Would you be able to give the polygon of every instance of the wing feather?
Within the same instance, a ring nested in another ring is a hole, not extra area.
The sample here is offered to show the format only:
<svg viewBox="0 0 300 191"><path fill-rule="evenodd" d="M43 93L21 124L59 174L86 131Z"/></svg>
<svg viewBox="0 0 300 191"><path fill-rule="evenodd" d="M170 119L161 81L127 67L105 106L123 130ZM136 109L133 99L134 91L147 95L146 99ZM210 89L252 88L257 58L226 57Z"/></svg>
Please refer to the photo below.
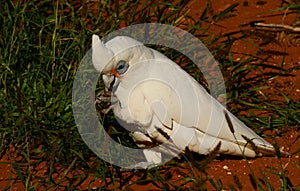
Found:
<svg viewBox="0 0 300 191"><path fill-rule="evenodd" d="M182 150L187 146L193 151L203 154L207 154L221 142L220 153L239 155L245 154L246 156L253 157L257 154L244 137L246 137L253 142L262 153L267 153L274 152L273 146L256 134L233 115L222 105L206 92L202 86L176 64L166 57L152 49L154 57L152 61L148 59L137 64L132 65L125 75L121 77L115 94L118 98L120 104L116 106L115 114L127 123L132 124L136 124L135 127L159 141L172 143L174 147ZM225 118L224 111L226 111L233 125L234 134ZM157 131L157 127L171 137L171 141L167 140L163 133Z"/></svg>

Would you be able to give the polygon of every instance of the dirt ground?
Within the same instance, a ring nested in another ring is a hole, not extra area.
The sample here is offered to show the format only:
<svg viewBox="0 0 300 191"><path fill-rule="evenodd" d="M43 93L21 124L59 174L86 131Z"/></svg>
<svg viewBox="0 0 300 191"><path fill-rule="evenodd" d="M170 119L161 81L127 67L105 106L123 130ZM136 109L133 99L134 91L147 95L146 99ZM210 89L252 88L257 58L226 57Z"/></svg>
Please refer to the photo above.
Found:
<svg viewBox="0 0 300 191"><path fill-rule="evenodd" d="M243 27L243 24L255 21L271 24L281 24L293 26L296 21L296 14L292 14L288 11L281 11L269 12L281 6L284 1L272 0L261 1L257 0L253 1L239 0L221 0L216 3L212 3L213 10L223 10L234 3L239 3L239 6L235 8L236 11L233 16L217 23L219 24L212 29L216 35L220 33L224 34L237 31ZM300 171L297 167L300 163L299 153L289 158L282 158L282 164L279 164L279 160L273 157L266 157L253 159L249 160L250 165L255 175L262 175L258 178L265 176L272 184L277 191L281 184L278 174L281 172L273 172L272 168L277 169L281 169L287 173L292 185L297 185L300 189ZM243 190L254 190L254 187L249 176L250 171L245 160L226 159L224 160L216 160L209 168L208 173L216 179L221 179L224 186L234 182L234 176L237 175L242 182ZM280 36L278 32L274 39L273 43L266 44L263 49L267 51L271 51L286 52L284 67L289 68L300 65L300 43L292 44L288 37ZM272 88L265 92L272 99L283 99L277 94L277 90L283 91L295 101L299 101L300 95L300 71L298 70L293 77L282 77L272 80L269 84ZM282 149L291 153L300 148L299 131L292 129L282 137L276 139ZM244 41L240 40L235 42L232 48L232 52L234 52L233 58L236 60L244 59L248 55L257 51L254 47ZM275 66L279 66L282 61L282 56L278 55L274 55L268 62ZM248 39L256 44L265 43L263 38L256 37ZM197 6L191 13L197 16ZM266 174L261 174L260 169L265 169ZM272 140L267 140L271 142Z"/></svg>
<svg viewBox="0 0 300 191"><path fill-rule="evenodd" d="M281 161L274 157L266 157L251 159L248 162L243 159L238 158L221 158L215 159L208 170L208 176L216 180L220 179L223 185L229 188L229 184L234 184L234 179L238 178L241 183L241 190L255 190L255 186L250 176L250 169L252 169L257 178L262 180L265 179L269 181L275 189L280 187L281 183L279 173L285 173L291 185L297 185L300 190L300 152L290 157L281 159ZM252 1L242 0L221 0L213 1L211 10L218 12L224 10L234 3L239 3L232 15L228 18L219 21L210 28L210 33L218 35L232 33L238 31L248 23L255 21L272 24L283 24L291 26L296 22L296 15L292 10L269 12L281 6L284 1L274 0L256 0ZM300 41L293 41L291 37L279 32L273 38L275 42L267 43L264 47L264 51L270 51L285 52L284 68L286 69L300 65ZM283 91L295 101L299 101L300 95L300 70L297 70L293 76L275 78L268 83L272 88L263 92L268 95L273 99L282 99L278 92ZM12 190L23 190L24 188L20 181L13 178L17 177L10 164L0 164L0 191L7 187L7 185L11 185ZM300 148L299 132L296 128L292 128L281 137L274 138L283 150L292 153ZM244 41L238 39L232 47L233 59L237 61L243 59L257 51L255 47L250 45ZM195 18L199 17L206 5L201 1L197 0L190 4L191 10L189 14ZM152 184L136 185L129 187L134 190L158 190L156 186ZM268 62L276 67L282 65L282 56L275 54ZM265 38L255 37L249 37L249 40L256 44L264 43ZM86 179L78 189L86 189L90 179ZM183 175L177 174L174 170L173 179L180 179ZM9 162L8 156L1 157L1 162ZM45 173L45 168L41 165L39 174ZM92 183L95 187L102 182L100 180ZM208 190L214 190L212 185L208 183ZM133 177L134 181L139 177ZM270 138L268 141L273 142Z"/></svg>

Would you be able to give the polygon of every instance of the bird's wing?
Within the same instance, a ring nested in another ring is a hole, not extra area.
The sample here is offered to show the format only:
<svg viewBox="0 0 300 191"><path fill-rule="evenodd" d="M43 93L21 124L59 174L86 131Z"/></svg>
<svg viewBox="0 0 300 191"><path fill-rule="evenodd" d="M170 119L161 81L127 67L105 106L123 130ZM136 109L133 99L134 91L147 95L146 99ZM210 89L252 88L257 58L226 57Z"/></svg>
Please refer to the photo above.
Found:
<svg viewBox="0 0 300 191"><path fill-rule="evenodd" d="M264 151L273 152L273 146L261 138L228 111L219 103L207 93L205 89L201 86L189 75L173 62L154 50L154 55L159 55L156 59L144 61L131 67L127 74L122 77L115 93L119 99L121 105L116 113L128 123L135 124L154 138L160 142L166 142L168 136L178 148L182 149L186 146L190 146L191 150L203 154L208 154L221 141L220 152L229 154L244 155L252 157L257 155L256 150L260 152ZM233 130L229 127L225 117L224 111L226 111L233 125Z"/></svg>

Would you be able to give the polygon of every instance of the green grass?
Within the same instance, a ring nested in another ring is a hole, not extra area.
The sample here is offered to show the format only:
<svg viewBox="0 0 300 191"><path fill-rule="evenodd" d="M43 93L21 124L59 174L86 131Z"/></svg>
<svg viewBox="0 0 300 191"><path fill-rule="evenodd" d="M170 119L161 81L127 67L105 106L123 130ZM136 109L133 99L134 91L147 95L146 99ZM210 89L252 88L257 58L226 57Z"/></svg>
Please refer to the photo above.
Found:
<svg viewBox="0 0 300 191"><path fill-rule="evenodd" d="M38 188L75 190L88 176L103 180L101 187L113 186L117 188L127 189L129 185L150 182L165 190L172 189L179 189L178 184L168 183L171 175L164 172L164 168L175 166L183 167L172 161L162 169L156 168L141 172L128 172L128 177L124 179L124 173L119 169L95 157L81 139L72 115L72 88L75 72L82 58L90 47L92 34L103 36L117 29L122 25L128 26L132 24L151 22L157 22L178 26L183 19L189 19L192 23L180 26L199 37L217 57L220 62L220 66L225 73L229 104L233 113L239 115L240 119L260 133L268 129L275 129L281 132L292 126L299 126L299 102L294 102L282 92L285 102L277 103L264 98L258 91L268 87L261 82L254 85L243 77L249 72L255 70L264 65L264 59L258 59L259 55L254 55L249 59L236 63L230 57L230 47L233 41L228 40L220 46L215 44L223 37L211 36L209 30L212 21L218 21L225 18L228 13L232 12L236 4L221 12L212 15L209 2L201 15L201 19L192 19L187 15L188 11L185 7L189 1L181 1L177 4L147 1L133 3L129 1L122 2L116 1L108 2L97 7L97 0L86 4L65 0L59 1L40 0L20 2L4 1L0 6L0 22L1 26L0 41L0 115L0 158L7 154L18 177L27 190L40 190ZM215 155L199 162L190 157L186 160L191 162L189 171L182 180L182 187L192 182L196 189L204 189L207 182L212 182L219 191L224 187L219 180L208 179L205 170ZM105 120L105 127L113 125L112 135L121 135L124 141L128 136L116 126L111 116L107 116ZM37 175L36 168L45 161L47 165L47 175ZM184 68L198 79L202 79L191 64ZM286 75L292 72L278 68L274 74L270 74L269 78L280 75ZM267 111L271 114L266 117L255 116L254 110L262 110ZM166 50L166 54L175 59L186 60L171 50ZM278 176L283 180L282 188L287 188L288 184L283 170ZM250 117L244 117L238 114L241 109L250 111ZM144 179L131 182L132 175L141 175ZM80 172L72 177L66 176L68 172ZM253 60L257 61L257 65L248 65ZM57 180L52 177L58 174L62 176ZM266 182L271 189L273 186ZM227 68L232 68L228 73ZM239 187L237 182L234 187ZM145 13L143 7L147 8Z"/></svg>

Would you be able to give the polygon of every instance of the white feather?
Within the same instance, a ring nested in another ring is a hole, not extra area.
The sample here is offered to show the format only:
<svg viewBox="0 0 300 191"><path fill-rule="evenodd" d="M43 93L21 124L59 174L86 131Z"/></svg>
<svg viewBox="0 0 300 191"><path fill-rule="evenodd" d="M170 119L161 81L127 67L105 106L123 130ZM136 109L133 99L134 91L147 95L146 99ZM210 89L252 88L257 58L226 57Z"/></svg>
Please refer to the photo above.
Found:
<svg viewBox="0 0 300 191"><path fill-rule="evenodd" d="M260 152L265 153L273 153L273 146L256 134L228 111L217 101L211 96L206 91L201 85L175 63L157 51L144 46L143 44L129 37L121 36L116 37L103 45L99 38L93 36L93 62L96 69L104 74L105 78L115 78L114 89L113 93L119 103L114 105L114 112L117 118L122 121L122 125L137 131L133 135L136 142L157 140L160 143L165 143L154 149L148 149L144 152L148 161L151 162L159 163L161 159L159 152L166 152L172 155L176 155L187 147L192 151L202 154L208 154L221 142L219 153L237 155L244 155L250 157L254 157L258 154L243 137L244 136L252 140ZM127 71L118 77L111 76L109 72L116 65L119 60L124 60L129 63L129 67ZM234 128L234 135L231 131L225 118L224 111L228 113ZM170 140L162 133L156 129L160 129L170 137ZM109 57L113 57L113 59L107 61ZM137 145L143 147L142 143Z"/></svg>

